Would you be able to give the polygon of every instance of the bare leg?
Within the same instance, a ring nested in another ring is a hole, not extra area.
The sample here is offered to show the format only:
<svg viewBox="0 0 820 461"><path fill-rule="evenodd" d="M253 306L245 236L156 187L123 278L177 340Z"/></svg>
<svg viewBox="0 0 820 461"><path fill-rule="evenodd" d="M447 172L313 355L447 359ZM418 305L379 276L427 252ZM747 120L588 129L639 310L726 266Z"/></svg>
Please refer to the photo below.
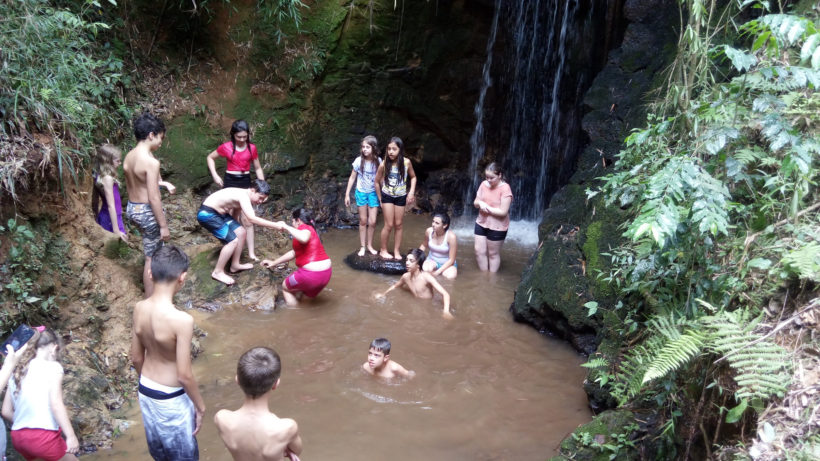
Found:
<svg viewBox="0 0 820 461"><path fill-rule="evenodd" d="M239 244L240 239L237 238L225 245L223 247L219 254L215 268L211 275L216 280L226 284L227 285L233 285L236 281L227 275L224 270L225 266L231 258L236 249Z"/></svg>
<svg viewBox="0 0 820 461"><path fill-rule="evenodd" d="M381 242L379 256L385 259L393 259L393 257L387 250L387 246L390 234L394 226L395 205L383 203L384 226L381 232Z"/></svg>
<svg viewBox="0 0 820 461"><path fill-rule="evenodd" d="M437 264L433 261L430 259L426 259L422 267L423 271L431 273L436 270L436 268Z"/></svg>
<svg viewBox="0 0 820 461"><path fill-rule="evenodd" d="M359 224L360 249L357 256L364 256L365 252L366 238L369 230L368 227L368 206L358 206ZM372 243L372 233L370 233L371 238L370 242Z"/></svg>
<svg viewBox="0 0 820 461"><path fill-rule="evenodd" d="M246 240L245 229L241 227L235 230L236 238L234 241L238 243L232 255L230 271L237 272L254 268L252 263L241 264L240 261L241 254Z"/></svg>
<svg viewBox="0 0 820 461"><path fill-rule="evenodd" d="M501 260L500 255L500 251L504 241L491 241L487 240L487 251L489 263L488 266L490 272L497 272L499 269Z"/></svg>
<svg viewBox="0 0 820 461"><path fill-rule="evenodd" d="M403 230L403 220L405 207L401 206L396 206L394 216L394 227L395 231L394 244L394 257L397 259L401 259L400 247L402 238Z"/></svg>
<svg viewBox="0 0 820 461"><path fill-rule="evenodd" d="M245 215L244 213L241 213L241 217L240 221L245 231L246 235L245 239L248 251L249 258L255 261L259 261L259 260L255 253L255 237L254 226Z"/></svg>
<svg viewBox="0 0 820 461"><path fill-rule="evenodd" d="M485 236L474 235L474 247L475 251L476 259L478 266L481 271L489 271L489 262L487 252L487 240Z"/></svg>
<svg viewBox="0 0 820 461"><path fill-rule="evenodd" d="M286 303L289 306L298 306L299 302L299 297L296 296L301 294L301 292L292 292L288 289L286 284L286 280L283 280L282 287L282 293Z"/></svg>
<svg viewBox="0 0 820 461"><path fill-rule="evenodd" d="M373 240L375 232L375 228L378 214L378 207L368 207L367 226L366 236L367 238L367 250L373 255L377 254L377 250L373 246Z"/></svg>
<svg viewBox="0 0 820 461"><path fill-rule="evenodd" d="M449 280L454 280L457 276L457 269L455 266L451 266L445 270L442 274L443 277Z"/></svg>
<svg viewBox="0 0 820 461"><path fill-rule="evenodd" d="M153 292L153 281L151 275L151 264L152 258L146 256L143 274L143 278L145 297L146 298L150 297Z"/></svg>
<svg viewBox="0 0 820 461"><path fill-rule="evenodd" d="M70 453L67 453L61 457L59 461L78 461L78 459L74 454Z"/></svg>

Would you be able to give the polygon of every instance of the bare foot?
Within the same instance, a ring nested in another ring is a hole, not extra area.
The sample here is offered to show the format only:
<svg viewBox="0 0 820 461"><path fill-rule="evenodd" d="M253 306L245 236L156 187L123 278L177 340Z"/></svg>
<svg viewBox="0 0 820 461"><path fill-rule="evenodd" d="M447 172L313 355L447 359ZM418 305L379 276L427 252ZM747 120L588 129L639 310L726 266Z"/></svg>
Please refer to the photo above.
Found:
<svg viewBox="0 0 820 461"><path fill-rule="evenodd" d="M235 280L223 272L214 272L211 274L212 278L229 286L233 285L235 282Z"/></svg>
<svg viewBox="0 0 820 461"><path fill-rule="evenodd" d="M373 255L375 255L379 252L371 246L367 248L369 252Z"/></svg>
<svg viewBox="0 0 820 461"><path fill-rule="evenodd" d="M358 256L361 257L365 255L365 248L363 245L358 252Z"/></svg>
<svg viewBox="0 0 820 461"><path fill-rule="evenodd" d="M254 262L258 262L261 260L254 254L249 254L249 259L253 260Z"/></svg>
<svg viewBox="0 0 820 461"><path fill-rule="evenodd" d="M379 252L379 255L381 258L390 260L394 257L385 250Z"/></svg>
<svg viewBox="0 0 820 461"><path fill-rule="evenodd" d="M253 264L249 263L244 263L246 264L240 264L236 265L232 264L231 265L230 271L236 273L234 272L239 272L244 270L248 270L253 268Z"/></svg>
<svg viewBox="0 0 820 461"><path fill-rule="evenodd" d="M399 251L395 251L394 254L394 258L401 261L402 257Z"/></svg>

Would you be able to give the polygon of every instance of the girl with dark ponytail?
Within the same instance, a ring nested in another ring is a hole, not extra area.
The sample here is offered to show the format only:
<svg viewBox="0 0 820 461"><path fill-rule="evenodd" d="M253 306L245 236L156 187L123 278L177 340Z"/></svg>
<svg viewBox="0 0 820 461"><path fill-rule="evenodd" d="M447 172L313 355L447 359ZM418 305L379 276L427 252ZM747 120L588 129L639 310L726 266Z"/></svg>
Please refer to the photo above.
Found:
<svg viewBox="0 0 820 461"><path fill-rule="evenodd" d="M282 285L284 299L289 306L297 306L303 295L312 298L316 297L328 283L332 274L331 261L324 249L317 231L312 213L304 208L300 208L292 212L292 221L291 226L282 221L277 222L278 229L288 233L292 236L293 249L273 261L267 259L262 261L262 266L269 269L294 259L297 269L284 280Z"/></svg>

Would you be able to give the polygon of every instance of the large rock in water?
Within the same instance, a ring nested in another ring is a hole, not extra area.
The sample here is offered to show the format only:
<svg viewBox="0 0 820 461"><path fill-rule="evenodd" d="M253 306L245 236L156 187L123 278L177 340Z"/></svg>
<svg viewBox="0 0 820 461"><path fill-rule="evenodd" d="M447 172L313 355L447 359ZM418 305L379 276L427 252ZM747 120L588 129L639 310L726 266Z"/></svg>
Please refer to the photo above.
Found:
<svg viewBox="0 0 820 461"><path fill-rule="evenodd" d="M345 257L344 261L352 268L358 270L363 270L390 275L396 275L406 273L405 261L403 257L401 260L387 260L382 258L377 255L373 255L368 252L363 256L358 256L358 250Z"/></svg>

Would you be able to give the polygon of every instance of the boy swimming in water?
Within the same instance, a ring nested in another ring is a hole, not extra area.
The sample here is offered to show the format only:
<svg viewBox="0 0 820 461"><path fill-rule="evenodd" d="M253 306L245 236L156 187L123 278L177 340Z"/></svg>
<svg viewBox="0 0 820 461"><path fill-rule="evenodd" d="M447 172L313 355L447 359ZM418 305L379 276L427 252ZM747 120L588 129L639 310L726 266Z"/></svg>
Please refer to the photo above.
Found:
<svg viewBox="0 0 820 461"><path fill-rule="evenodd" d="M278 387L281 370L280 356L273 350L266 347L256 347L244 353L238 361L236 380L245 395L245 402L236 412L223 409L216 413L214 420L221 438L235 460L262 460L279 461L289 457L293 461L299 461L298 454L302 453L302 442L298 432L297 423L292 419L278 417L269 411L268 399L272 391Z"/></svg>
<svg viewBox="0 0 820 461"><path fill-rule="evenodd" d="M425 299L432 299L434 290L441 294L443 298L443 317L449 319L453 318L449 308L450 301L450 297L448 293L439 283L434 276L427 272L422 271L421 268L425 259L424 252L417 248L412 250L407 254L405 263L407 272L402 275L401 279L384 292L376 295L377 298L383 298L391 291L397 288L402 287L411 292L415 297Z"/></svg>
<svg viewBox="0 0 820 461"><path fill-rule="evenodd" d="M265 181L258 179L251 183L251 187L247 189L229 187L221 189L207 197L199 209L197 215L198 222L216 237L225 244L219 255L215 268L211 275L216 280L231 286L236 281L225 273L225 267L230 259L230 271L235 272L251 269L254 265L249 263L241 264L240 258L245 242L246 232L243 226L231 216L240 209L251 223L262 226L277 229L281 228L278 224L258 217L254 214L253 206L265 202L268 198L270 191L270 187Z"/></svg>
<svg viewBox="0 0 820 461"><path fill-rule="evenodd" d="M415 372L407 370L398 363L390 359L391 342L385 338L377 338L371 342L368 355L368 360L362 366L363 370L369 374L380 378L389 379L399 376L404 378L411 379L415 376Z"/></svg>

